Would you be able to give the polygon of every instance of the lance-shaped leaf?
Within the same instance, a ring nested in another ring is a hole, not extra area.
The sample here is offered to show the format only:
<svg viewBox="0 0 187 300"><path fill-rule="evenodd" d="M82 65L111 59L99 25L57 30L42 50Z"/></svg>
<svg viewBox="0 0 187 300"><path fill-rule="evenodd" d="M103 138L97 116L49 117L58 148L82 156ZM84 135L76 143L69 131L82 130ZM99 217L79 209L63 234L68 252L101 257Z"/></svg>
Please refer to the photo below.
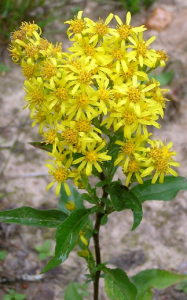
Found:
<svg viewBox="0 0 187 300"><path fill-rule="evenodd" d="M130 190L125 187L118 182L113 182L111 185L106 188L106 190L110 195L111 200L113 205L116 210L117 211L121 211L125 209L130 209L133 211L134 221L132 229L133 230L139 225L142 219L143 214L142 210L142 206L135 194Z"/></svg>
<svg viewBox="0 0 187 300"><path fill-rule="evenodd" d="M102 270L105 275L105 290L110 300L136 300L137 290L134 284L130 281L128 277L124 271L118 268L114 269L104 268Z"/></svg>
<svg viewBox="0 0 187 300"><path fill-rule="evenodd" d="M155 184L151 184L151 180L146 180L143 184L139 184L133 187L131 190L136 196L139 200L142 203L147 200L157 200L170 201L174 199L179 191L182 190L187 190L187 183L186 178L182 177L166 176L164 180L164 183L161 184L156 182Z"/></svg>
<svg viewBox="0 0 187 300"><path fill-rule="evenodd" d="M12 209L14 210L4 211L0 212L0 221L8 223L14 223L22 225L30 226L47 227L58 227L68 216L68 215L58 210L40 210L29 207L20 207L22 208Z"/></svg>
<svg viewBox="0 0 187 300"><path fill-rule="evenodd" d="M30 142L29 144L36 148L38 148L45 151L50 152L52 152L52 145L51 144L47 144L43 142Z"/></svg>
<svg viewBox="0 0 187 300"><path fill-rule="evenodd" d="M61 186L60 197L58 205L59 210L66 213L68 215L70 215L70 211L66 208L65 204L69 202L67 201L71 201L74 202L76 209L85 209L85 207L83 201L82 194L80 194L76 188L74 188L70 183L69 186L71 193L71 194L72 195L68 196L64 188L64 187L63 183ZM90 218L85 229L84 227L85 238L86 236L87 241L89 241L92 236L92 232L93 228ZM83 244L80 242L79 241L79 245L82 249Z"/></svg>
<svg viewBox="0 0 187 300"><path fill-rule="evenodd" d="M165 86L168 85L171 81L174 75L175 74L171 71L167 72L164 72L160 74L152 73L149 74L149 79L155 78L154 79L157 81L159 81L161 86Z"/></svg>
<svg viewBox="0 0 187 300"><path fill-rule="evenodd" d="M61 186L60 197L58 205L59 210L68 214L69 215L70 213L66 207L65 204L66 203L69 201L73 201L77 209L84 209L85 207L83 203L83 201L81 195L77 190L78 189L74 188L70 183L69 186L71 194L72 195L68 196L65 190L64 185L63 183Z"/></svg>
<svg viewBox="0 0 187 300"><path fill-rule="evenodd" d="M79 233L83 228L88 221L88 217L90 213L90 210L86 209L77 209L79 210L74 210L70 215L57 229L55 237L56 239L55 255L48 263L42 272L43 273L57 266L63 262L68 258L69 254L73 249L76 246Z"/></svg>
<svg viewBox="0 0 187 300"><path fill-rule="evenodd" d="M182 275L168 272L168 271L156 269L148 269L150 270L145 270L140 272L136 275L132 277L132 281L133 281L137 289L138 293L136 300L152 300L153 295L152 290L152 288L160 289L158 290L164 289L172 285L187 279L187 275Z"/></svg>

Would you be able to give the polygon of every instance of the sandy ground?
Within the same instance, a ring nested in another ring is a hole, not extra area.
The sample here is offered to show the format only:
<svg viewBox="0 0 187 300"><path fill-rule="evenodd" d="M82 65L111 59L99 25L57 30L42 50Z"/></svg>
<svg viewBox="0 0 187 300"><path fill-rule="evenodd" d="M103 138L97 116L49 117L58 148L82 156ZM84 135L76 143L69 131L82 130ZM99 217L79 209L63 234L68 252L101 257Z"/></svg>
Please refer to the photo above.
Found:
<svg viewBox="0 0 187 300"><path fill-rule="evenodd" d="M187 257L186 253L187 243L187 191L181 191L172 202L153 201L143 204L144 218L141 224L134 232L130 231L132 224L132 215L130 211L110 214L109 223L101 229L101 248L103 260L111 262L111 265L123 268L130 276L135 274L139 271L148 268L162 268L187 274ZM49 181L45 165L46 153L32 147L28 142L41 140L37 132L37 128L31 129L28 110L22 110L24 103L23 79L20 68L13 65L5 55L5 61L11 68L9 73L0 77L0 168L0 195L4 195L0 200L0 210L15 208L25 205L37 208L55 208L58 201L54 194L54 190L46 191L46 186ZM17 275L26 274L34 275L39 273L45 264L39 260L38 255L34 248L34 244L41 245L45 239L54 239L55 230L51 229L39 229L23 226L0 224L0 250L6 250L8 254L5 260L0 262L0 277L6 278L7 282L0 285L0 300L11 287L27 295L27 300L58 300L63 299L64 288L71 281L84 282L85 266L82 259L77 257L75 250L63 265L46 274L44 278L37 282L20 281L16 279ZM186 37L187 27L187 1L178 0L157 1L147 12L143 10L134 16L132 21L132 25L143 24L155 7L161 7L174 14L170 25L162 31L148 30L146 34L146 39L155 34L157 38L153 46L167 51L170 57L167 70L172 70L175 74L170 87L171 91L169 95L171 101L166 110L166 117L162 124L162 129L154 133L160 140L173 141L175 149L178 153L178 160L181 164L179 171L180 175L187 177L187 146L186 142L187 122L186 114L187 110L187 41ZM91 2L84 10L89 17L93 10L95 20L100 16L104 19L113 9L122 19L125 13L121 10L109 5L99 6ZM154 299L170 299L187 300L187 295L181 293L180 295L168 289L165 293L156 293ZM100 300L105 300L106 298L102 289Z"/></svg>

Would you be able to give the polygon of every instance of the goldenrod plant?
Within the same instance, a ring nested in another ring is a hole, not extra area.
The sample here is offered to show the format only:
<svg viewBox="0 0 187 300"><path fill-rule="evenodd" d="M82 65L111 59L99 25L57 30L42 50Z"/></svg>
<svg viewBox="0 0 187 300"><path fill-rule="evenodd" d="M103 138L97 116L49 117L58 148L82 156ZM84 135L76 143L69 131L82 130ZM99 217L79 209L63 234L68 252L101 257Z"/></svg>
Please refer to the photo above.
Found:
<svg viewBox="0 0 187 300"><path fill-rule="evenodd" d="M57 227L55 253L42 272L46 272L64 262L77 244L80 248L77 255L86 260L89 272L88 281L93 281L93 300L99 300L99 280L101 276L105 278L105 288L109 299L130 300L150 300L153 296L152 288L161 289L186 279L186 275L180 275L157 269L145 270L131 278L121 269L110 269L101 257L99 235L100 226L106 224L111 213L128 209L132 210L134 219L132 231L140 224L143 216L142 203L149 200L171 201L181 189L187 189L187 183L174 169L180 165L175 159L176 153L172 148L172 142L167 143L154 138L151 132L152 126L160 129L159 118L163 118L167 100L164 96L167 90L161 88L160 83L153 78L149 81L148 74L159 66L163 67L169 57L164 50L154 50L151 46L156 37L144 40L143 34L146 29L144 25L136 27L131 26L131 15L128 11L125 22L111 12L105 20L100 19L96 22L84 16L80 10L77 16L65 23L69 26L67 33L71 45L67 52L63 52L61 43L53 44L43 37L41 29L37 24L23 22L19 29L11 34L11 44L9 48L13 62L21 66L23 74L26 78L24 85L26 107L31 111L30 116L33 121L32 127L38 124L42 142L33 142L32 145L48 151L49 157L47 164L52 181L47 185L47 190L56 184L56 195L60 195L58 210L39 210L29 207L23 207L8 211L0 212L0 221L34 226ZM64 299L74 299L69 288ZM117 180L113 179L121 168L124 175L119 175ZM110 27L109 22L116 20L116 27ZM90 247L90 239L93 238L94 248ZM89 202L89 209L84 206L85 201ZM92 181L93 176L97 179L97 183ZM68 181L74 182L76 189ZM102 189L102 196L97 192ZM95 215L95 221L92 226L93 217Z"/></svg>

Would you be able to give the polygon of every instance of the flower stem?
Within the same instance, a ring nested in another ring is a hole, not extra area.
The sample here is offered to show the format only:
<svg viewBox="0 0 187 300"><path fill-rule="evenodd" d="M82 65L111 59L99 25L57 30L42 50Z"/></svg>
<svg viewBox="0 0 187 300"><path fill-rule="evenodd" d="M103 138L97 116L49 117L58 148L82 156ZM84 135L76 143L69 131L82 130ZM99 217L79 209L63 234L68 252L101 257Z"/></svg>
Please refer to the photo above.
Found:
<svg viewBox="0 0 187 300"><path fill-rule="evenodd" d="M95 250L96 268L100 263L101 265L101 255L100 250L99 233L101 224L101 220L104 214L102 212L98 211L96 214L96 220L95 224L93 237ZM94 286L94 293L93 300L99 300L99 282L101 270L97 270L95 273ZM105 187L103 187L103 198L107 198L108 194L105 190ZM104 209L104 203L102 202L100 202L99 207L103 207ZM104 174L102 172L102 177L105 177L104 176Z"/></svg>
<svg viewBox="0 0 187 300"><path fill-rule="evenodd" d="M95 252L96 260L96 268L101 262L100 246L99 241L99 234L101 219L103 214L99 212L96 215L96 220L95 224L93 237L94 241ZM94 300L99 300L99 282L101 270L97 270L95 274L94 285Z"/></svg>

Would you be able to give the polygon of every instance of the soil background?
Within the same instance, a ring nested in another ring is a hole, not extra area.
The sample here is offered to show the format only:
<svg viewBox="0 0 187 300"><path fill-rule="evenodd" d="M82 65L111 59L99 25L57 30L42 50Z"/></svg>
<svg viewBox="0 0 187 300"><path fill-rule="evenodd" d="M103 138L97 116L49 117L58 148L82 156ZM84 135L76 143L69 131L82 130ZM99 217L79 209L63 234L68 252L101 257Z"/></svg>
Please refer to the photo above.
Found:
<svg viewBox="0 0 187 300"><path fill-rule="evenodd" d="M31 146L28 142L41 141L35 126L32 130L28 110L22 110L24 103L23 78L20 68L14 65L11 61L6 50L1 52L0 61L10 67L10 72L0 74L0 197L0 210L11 209L23 206L30 206L36 208L56 208L58 201L53 188L46 193L46 186L50 181L45 165L46 153ZM144 203L143 207L144 215L143 221L135 231L131 232L132 222L132 211L126 211L110 214L108 224L101 228L101 249L103 260L110 262L110 266L123 268L129 276L147 268L159 268L187 274L187 191L181 191L172 202L152 201ZM0 223L0 250L7 250L7 255L5 260L0 261L0 300L12 288L19 292L27 295L27 300L57 300L64 299L64 291L69 282L73 281L84 282L86 269L83 259L79 258L76 253L77 249L71 253L67 261L58 267L41 277L37 277L47 261L40 261L34 245L42 245L46 239L54 240L55 230ZM178 153L177 159L180 163L179 174L185 177L187 176L187 42L186 34L187 30L187 0L156 1L148 10L143 9L132 17L131 24L134 26L144 24L151 15L155 8L162 8L172 14L173 18L167 27L159 31L151 29L145 32L145 39L155 35L157 40L152 44L153 48L166 50L170 58L164 71L170 70L175 73L169 87L168 101L161 130L154 130L154 135L163 141L173 141L175 149ZM90 1L83 3L85 15L96 20L100 17L104 20L110 12L118 14L124 22L126 13L119 4L100 4ZM180 293L173 288L155 293L154 300L187 300L187 294ZM63 41L64 47L69 47L65 35L65 28L61 22L55 21L51 26L62 28L62 33L57 32L51 35L52 41ZM100 300L106 300L102 280ZM92 287L90 283L90 295L88 299L92 299ZM55 246L52 241L52 252Z"/></svg>

